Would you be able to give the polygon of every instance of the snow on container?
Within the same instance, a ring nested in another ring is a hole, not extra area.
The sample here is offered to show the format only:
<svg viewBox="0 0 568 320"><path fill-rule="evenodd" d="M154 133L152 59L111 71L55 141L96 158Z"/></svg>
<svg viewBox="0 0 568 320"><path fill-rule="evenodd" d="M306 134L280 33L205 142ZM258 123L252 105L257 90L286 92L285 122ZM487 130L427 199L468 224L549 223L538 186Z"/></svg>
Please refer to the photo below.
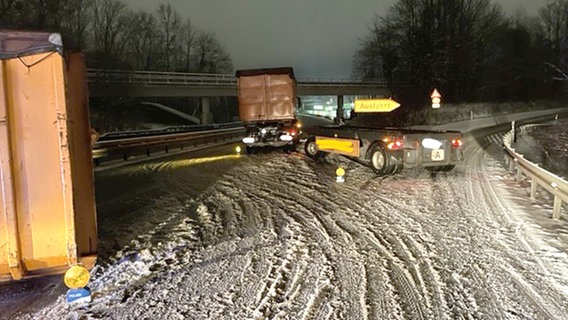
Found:
<svg viewBox="0 0 568 320"><path fill-rule="evenodd" d="M97 234L92 158L90 145L88 111L88 98L85 63L82 54L68 54L63 51L60 34L51 33L0 30L0 281L18 280L24 278L63 273L72 265L79 264L91 269L96 260Z"/></svg>

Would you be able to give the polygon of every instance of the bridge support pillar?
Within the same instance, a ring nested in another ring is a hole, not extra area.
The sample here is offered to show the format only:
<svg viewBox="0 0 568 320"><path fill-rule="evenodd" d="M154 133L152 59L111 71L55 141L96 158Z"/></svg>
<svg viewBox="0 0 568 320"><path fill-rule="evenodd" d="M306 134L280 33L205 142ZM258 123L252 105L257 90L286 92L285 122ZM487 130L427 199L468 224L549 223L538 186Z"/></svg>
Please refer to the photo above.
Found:
<svg viewBox="0 0 568 320"><path fill-rule="evenodd" d="M201 97L201 105L202 109L201 118L201 124L210 124L212 121L212 115L210 111L210 101L209 97Z"/></svg>
<svg viewBox="0 0 568 320"><path fill-rule="evenodd" d="M343 123L344 117L344 111L343 107L344 103L344 96L342 95L338 95L337 98L337 107L336 118L337 123Z"/></svg>

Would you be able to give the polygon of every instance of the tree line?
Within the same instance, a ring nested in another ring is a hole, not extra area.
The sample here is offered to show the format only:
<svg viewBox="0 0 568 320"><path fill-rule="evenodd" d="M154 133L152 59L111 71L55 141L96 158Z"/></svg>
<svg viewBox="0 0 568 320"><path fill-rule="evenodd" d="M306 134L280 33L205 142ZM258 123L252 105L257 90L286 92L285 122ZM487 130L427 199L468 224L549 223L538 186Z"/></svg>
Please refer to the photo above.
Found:
<svg viewBox="0 0 568 320"><path fill-rule="evenodd" d="M568 34L568 0L548 0L545 6L533 17L520 10L509 16L505 15L500 6L489 0L398 0L392 5L387 13L381 16L376 15L371 24L369 33L363 40L354 57L354 75L366 79L380 79L389 83L394 92L410 103L422 103L432 89L437 88L442 90L446 102L462 102L526 100L549 97L559 91L561 80L567 80Z"/></svg>
<svg viewBox="0 0 568 320"><path fill-rule="evenodd" d="M88 66L92 68L106 68L209 73L223 73L232 72L233 68L230 56L212 33L198 29L188 18L184 19L170 4L159 4L155 12L135 11L131 10L119 0L0 0L0 28L26 30L40 30L58 32L64 37L64 46L85 53Z"/></svg>

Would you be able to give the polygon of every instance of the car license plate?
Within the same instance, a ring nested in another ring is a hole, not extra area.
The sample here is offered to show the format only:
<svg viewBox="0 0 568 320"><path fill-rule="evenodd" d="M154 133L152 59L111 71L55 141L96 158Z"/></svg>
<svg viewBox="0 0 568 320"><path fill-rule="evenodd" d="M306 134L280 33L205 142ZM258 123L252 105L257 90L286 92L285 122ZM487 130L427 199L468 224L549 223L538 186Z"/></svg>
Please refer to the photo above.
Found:
<svg viewBox="0 0 568 320"><path fill-rule="evenodd" d="M434 161L443 161L445 156L444 151L446 150L442 149L434 149L436 150L432 150L431 156L431 160Z"/></svg>

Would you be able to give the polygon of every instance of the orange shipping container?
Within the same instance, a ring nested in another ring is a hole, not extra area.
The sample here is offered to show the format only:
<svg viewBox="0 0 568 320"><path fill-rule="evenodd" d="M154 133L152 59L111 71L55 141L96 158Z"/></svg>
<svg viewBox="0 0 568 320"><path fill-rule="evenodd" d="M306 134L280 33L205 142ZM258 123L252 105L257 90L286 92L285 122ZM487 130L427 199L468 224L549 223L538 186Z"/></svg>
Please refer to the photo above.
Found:
<svg viewBox="0 0 568 320"><path fill-rule="evenodd" d="M283 67L279 68L240 70L236 72L238 86L239 114L240 120L244 122L270 121L291 120L296 119L296 110L295 108L297 100L296 87L296 82L292 67Z"/></svg>
<svg viewBox="0 0 568 320"><path fill-rule="evenodd" d="M97 234L92 158L90 144L88 113L88 98L85 63L81 54L64 54L60 34L0 30L0 232L0 281L61 273L65 272L70 265L81 264L90 269L96 260Z"/></svg>

